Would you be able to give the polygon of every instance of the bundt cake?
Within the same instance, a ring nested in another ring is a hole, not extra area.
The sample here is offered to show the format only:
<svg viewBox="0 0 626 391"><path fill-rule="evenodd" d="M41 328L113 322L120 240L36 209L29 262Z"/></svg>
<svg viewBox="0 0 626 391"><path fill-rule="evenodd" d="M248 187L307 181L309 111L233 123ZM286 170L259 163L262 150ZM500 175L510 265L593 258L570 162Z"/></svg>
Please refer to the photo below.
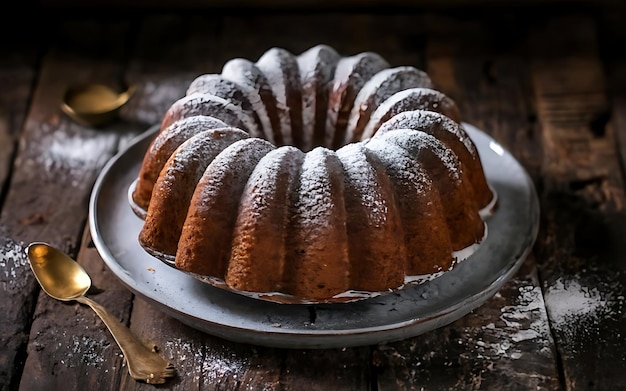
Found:
<svg viewBox="0 0 626 391"><path fill-rule="evenodd" d="M486 236L485 218L494 207L496 195L487 183L476 147L463 129L460 113L454 101L435 88L426 73L412 66L393 67L377 53L366 52L344 57L327 45L318 45L296 56L283 48L268 49L256 62L238 58L226 62L220 73L199 75L189 86L185 96L173 103L164 115L158 131L145 154L138 177L129 190L132 208L145 221L137 240L146 251L184 271L225 282L228 287L241 292L276 293L311 301L329 301L355 291L382 292L399 288L416 276L434 274L450 270L460 259L460 251L475 248Z"/></svg>

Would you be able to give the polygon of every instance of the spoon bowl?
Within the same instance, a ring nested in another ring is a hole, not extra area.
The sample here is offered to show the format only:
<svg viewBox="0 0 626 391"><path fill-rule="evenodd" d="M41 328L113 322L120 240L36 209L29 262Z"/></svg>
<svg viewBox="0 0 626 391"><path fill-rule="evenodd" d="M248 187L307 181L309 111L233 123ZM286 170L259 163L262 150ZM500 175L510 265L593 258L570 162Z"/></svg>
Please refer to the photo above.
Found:
<svg viewBox="0 0 626 391"><path fill-rule="evenodd" d="M76 262L63 252L44 243L37 242L31 244L27 249L31 267L36 278L42 288L49 296L62 301L74 300L78 297L83 296L88 291L91 286L91 279L87 273L80 264Z"/></svg>
<svg viewBox="0 0 626 391"><path fill-rule="evenodd" d="M46 243L40 242L34 242L29 245L26 250L30 266L37 280L44 291L53 298L63 301L75 300L92 308L108 328L124 355L131 378L153 384L162 384L169 378L175 376L175 368L156 353L143 345L134 337L128 328L123 325L114 317L107 312L105 308L85 296L91 285L91 279L83 267L65 253Z"/></svg>
<svg viewBox="0 0 626 391"><path fill-rule="evenodd" d="M60 108L69 116L76 121L84 125L91 126L100 126L111 122L116 119L122 106L126 104L132 96L135 90L134 86L130 86L124 90L114 88L108 85L97 83L86 83L71 87L66 91Z"/></svg>

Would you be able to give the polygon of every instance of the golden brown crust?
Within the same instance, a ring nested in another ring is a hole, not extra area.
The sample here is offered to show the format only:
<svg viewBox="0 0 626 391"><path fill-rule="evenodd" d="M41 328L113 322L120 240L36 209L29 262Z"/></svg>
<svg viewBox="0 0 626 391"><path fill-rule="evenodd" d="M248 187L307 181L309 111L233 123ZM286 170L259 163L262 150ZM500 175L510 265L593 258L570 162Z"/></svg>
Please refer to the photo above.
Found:
<svg viewBox="0 0 626 391"><path fill-rule="evenodd" d="M379 139L385 142L394 144L406 150L423 168L438 191L442 206L443 213L445 217L453 251L461 250L482 240L484 233L484 224L475 205L473 189L467 178L460 174L466 170L453 152L431 135L420 131L404 130L395 130L383 134Z"/></svg>
<svg viewBox="0 0 626 391"><path fill-rule="evenodd" d="M354 290L371 291L383 291L392 287L397 287L403 284L406 270L406 248L404 242L404 231L390 180L384 169L360 142L341 148L337 153L341 160L345 171L345 198L350 265L350 288ZM369 162L374 160L374 166Z"/></svg>
<svg viewBox="0 0 626 391"><path fill-rule="evenodd" d="M320 299L329 298L349 289L349 268L346 223L346 214L343 195L344 181L341 163L333 151L318 146L305 156L297 190L292 195L292 209L286 244L285 292L300 297L310 299Z"/></svg>
<svg viewBox="0 0 626 391"><path fill-rule="evenodd" d="M232 235L240 198L247 180L255 166L262 157L274 148L269 142L258 138L249 138L237 142L228 147L210 163L195 189L183 227L176 256L176 266L184 270L202 275L218 277L224 279L228 260L230 256Z"/></svg>
<svg viewBox="0 0 626 391"><path fill-rule="evenodd" d="M376 139L366 144L366 148L372 152L373 161L378 160L390 178L402 221L407 258L407 275L417 275L428 274L448 270L453 264L452 247L438 191L423 168L414 164L413 159L405 150L395 145Z"/></svg>
<svg viewBox="0 0 626 391"><path fill-rule="evenodd" d="M373 138L379 137L388 131L396 129L409 129L422 131L435 137L453 151L465 168L462 173L472 186L477 208L481 209L487 206L493 200L494 195L487 182L480 158L472 141L465 131L459 124L442 114L430 111L417 110L399 113L381 126Z"/></svg>
<svg viewBox="0 0 626 391"><path fill-rule="evenodd" d="M200 132L216 128L228 127L225 123L213 117L203 116L195 116L177 121L161 131L154 138L144 156L138 177L137 184L132 196L135 203L142 209L147 210L151 198L154 185L161 171L172 154L183 142Z"/></svg>
<svg viewBox="0 0 626 391"><path fill-rule="evenodd" d="M285 248L291 195L295 190L304 153L295 147L285 146L270 152L261 160L249 179L244 190L239 207L233 237L232 250L225 282L236 289L255 292L278 292L284 290Z"/></svg>
<svg viewBox="0 0 626 391"><path fill-rule="evenodd" d="M230 128L208 130L201 132L184 142L168 159L154 187L152 199L149 205L144 224L139 236L139 241L143 247L148 249L152 252L172 257L177 253L178 242L194 190L207 167L220 152L232 144L249 136L240 129Z"/></svg>

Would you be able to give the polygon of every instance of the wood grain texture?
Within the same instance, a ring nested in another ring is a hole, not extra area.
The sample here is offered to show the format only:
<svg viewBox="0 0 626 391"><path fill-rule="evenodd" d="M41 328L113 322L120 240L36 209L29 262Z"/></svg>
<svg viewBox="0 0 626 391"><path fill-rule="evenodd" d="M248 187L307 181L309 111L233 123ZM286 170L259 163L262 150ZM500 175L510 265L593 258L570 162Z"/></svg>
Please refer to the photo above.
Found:
<svg viewBox="0 0 626 391"><path fill-rule="evenodd" d="M540 272L547 310L555 337L567 389L619 389L626 386L622 374L626 366L625 351L618 346L626 329L624 318L624 275L625 265L623 261L625 216L624 211L624 185L616 152L614 130L608 123L610 106L608 102L604 70L598 56L596 27L592 21L578 17L563 17L552 21L536 32L535 41L543 43L533 55L533 77L544 149L544 164L542 174L545 191L543 198L545 240L540 245ZM561 31L571 31L566 36Z"/></svg>
<svg viewBox="0 0 626 391"><path fill-rule="evenodd" d="M3 315L0 319L0 342L4 348L0 351L0 390L15 390L19 385L23 367L26 359L26 347L29 337L29 326L37 299L36 290L38 286L34 278L26 277L26 273L30 272L24 244L13 240L3 235L0 241L0 267L3 271L0 275L0 305Z"/></svg>
<svg viewBox="0 0 626 391"><path fill-rule="evenodd" d="M0 60L0 106L0 189L7 189L10 171L17 148L17 141L23 125L36 73L37 60L39 54L36 47L24 52L21 46L15 47L11 45L6 53ZM5 190L0 193L0 205L4 199ZM28 40L21 42L29 48Z"/></svg>
<svg viewBox="0 0 626 391"><path fill-rule="evenodd" d="M0 263L4 272L0 274L0 313L5 314L0 320L0 346L6 346L0 352L0 389L7 389L16 385L25 357L25 347L28 336L28 327L24 327L29 323L35 299L32 295L24 295L23 291L34 292L34 281L20 278L26 259L22 244L10 239L5 232L4 224L0 219ZM32 41L27 37L23 37L12 44L5 45L3 55L0 60L0 210L3 205L9 189L18 142L32 93L32 89L36 75L39 50L31 45Z"/></svg>

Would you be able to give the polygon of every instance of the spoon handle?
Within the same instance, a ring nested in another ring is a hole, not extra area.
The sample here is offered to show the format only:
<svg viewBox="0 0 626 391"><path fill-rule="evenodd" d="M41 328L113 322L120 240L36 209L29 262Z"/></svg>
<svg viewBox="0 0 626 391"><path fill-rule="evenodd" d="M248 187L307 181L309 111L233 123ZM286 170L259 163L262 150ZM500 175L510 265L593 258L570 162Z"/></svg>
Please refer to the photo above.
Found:
<svg viewBox="0 0 626 391"><path fill-rule="evenodd" d="M121 350L127 363L130 375L136 380L140 380L152 384L160 384L165 383L166 379L175 375L175 371L174 367L155 352L149 349L137 340L130 330L109 313L103 306L84 296L80 296L75 299L81 303L90 306L101 319L110 331Z"/></svg>

